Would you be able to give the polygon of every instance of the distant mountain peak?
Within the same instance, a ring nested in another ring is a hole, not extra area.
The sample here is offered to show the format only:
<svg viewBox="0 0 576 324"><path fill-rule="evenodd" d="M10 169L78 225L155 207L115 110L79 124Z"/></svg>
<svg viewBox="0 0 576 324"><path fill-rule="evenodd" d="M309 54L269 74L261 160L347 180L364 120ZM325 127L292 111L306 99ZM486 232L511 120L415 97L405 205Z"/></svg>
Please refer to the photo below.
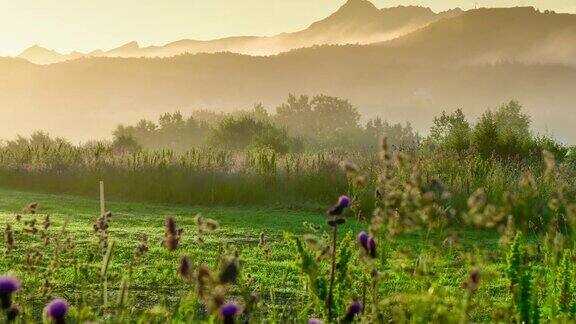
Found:
<svg viewBox="0 0 576 324"><path fill-rule="evenodd" d="M352 14L377 12L379 9L371 2L367 0L348 0L345 4L341 6L335 14L351 13Z"/></svg>
<svg viewBox="0 0 576 324"><path fill-rule="evenodd" d="M28 60L29 62L40 63L53 63L58 62L62 60L63 55L53 50L45 48L36 44L36 45L26 49L16 57Z"/></svg>
<svg viewBox="0 0 576 324"><path fill-rule="evenodd" d="M342 6L345 7L358 7L373 8L377 9L375 5L371 2L368 0L349 0Z"/></svg>
<svg viewBox="0 0 576 324"><path fill-rule="evenodd" d="M141 48L138 43L139 42L134 41L121 45L121 46L110 50L106 52L102 52L97 54L99 56L103 55L116 56L129 56L134 54L138 52Z"/></svg>
<svg viewBox="0 0 576 324"><path fill-rule="evenodd" d="M128 50L139 49L140 47L138 42L137 41L133 41L128 43L127 43L115 49L116 50Z"/></svg>
<svg viewBox="0 0 576 324"><path fill-rule="evenodd" d="M374 4L367 0L349 0L344 4L338 10L326 18L310 25L310 29L320 28L318 29L323 29L344 24L357 24L360 22L375 20L380 15L380 11Z"/></svg>
<svg viewBox="0 0 576 324"><path fill-rule="evenodd" d="M50 49L48 49L37 44L34 45L24 50L19 56L23 56L27 55L36 54L34 55L41 54L45 54L49 53L54 54L59 54L55 51Z"/></svg>

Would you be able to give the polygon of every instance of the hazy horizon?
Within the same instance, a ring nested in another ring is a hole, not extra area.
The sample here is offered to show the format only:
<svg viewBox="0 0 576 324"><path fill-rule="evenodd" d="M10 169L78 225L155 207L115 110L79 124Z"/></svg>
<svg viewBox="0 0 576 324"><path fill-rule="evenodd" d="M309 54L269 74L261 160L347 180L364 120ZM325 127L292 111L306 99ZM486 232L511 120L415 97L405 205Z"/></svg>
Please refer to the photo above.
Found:
<svg viewBox="0 0 576 324"><path fill-rule="evenodd" d="M0 59L0 107L7 118L0 125L0 138L11 138L38 130L75 140L86 140L108 137L118 123L131 123L142 118L154 119L163 113L179 110L185 113L198 109L232 111L261 103L272 111L285 100L289 93L315 95L322 94L347 99L364 115L370 117L378 115L391 122L411 122L420 132L428 129L435 115L460 108L472 118L511 100L518 100L533 119L535 132L555 134L557 139L576 144L574 103L576 95L572 90L576 77L576 14L556 14L524 8L433 13L418 7L380 11L370 4L355 0L342 7L344 0L328 4L312 0L305 11L300 0L290 3L291 12L281 12L286 3L262 2L261 8L275 8L262 20L262 11L252 10L256 0L250 0L241 6L250 14L239 15L235 5L221 1L206 3L174 1L160 3L145 1L128 13L124 3L105 13L100 4L83 2L34 7L26 0L11 7L21 10L30 7L26 17L18 22L40 21L44 24L28 24L28 28L0 28L6 36L0 48L8 49L14 40L27 43L33 35L42 46L62 51L56 43L79 50L109 49L127 41L161 44L187 38L210 38L246 34L260 35L293 32L273 37L254 37L211 42L183 42L151 48L124 47L80 59L83 55L61 55L38 49L29 51L20 57L26 60ZM452 7L470 8L462 1L438 2L401 1L403 5L418 4L431 7L437 12ZM544 8L538 1L479 1L479 6L532 5ZM395 7L400 1L374 1L376 7ZM205 17L193 19L189 5L201 11ZM553 10L568 5L566 1L557 0ZM91 9L93 13L89 18L84 10ZM217 15L221 20L210 20Z"/></svg>
<svg viewBox="0 0 576 324"><path fill-rule="evenodd" d="M223 0L205 2L176 0L162 2L127 0L120 4L109 0L97 2L64 0L53 3L25 0L16 2L4 0L0 0L0 8L9 13L0 23L0 56L14 56L35 44L64 53L75 51L87 52L99 49L107 50L132 41L137 41L142 45L160 45L182 39L193 39L204 40L243 35L267 36L300 30L314 22L331 14L346 1L294 0L289 2L276 0L266 2L251 0L242 2ZM477 0L477 5L483 7L533 6L543 10L549 9L559 12L576 13L576 4L571 0L547 0L529 1L507 0ZM453 8L472 9L476 3L472 0L442 0L412 1L400 0L374 0L373 3L379 8L403 5L416 5L430 8L435 11L441 11Z"/></svg>

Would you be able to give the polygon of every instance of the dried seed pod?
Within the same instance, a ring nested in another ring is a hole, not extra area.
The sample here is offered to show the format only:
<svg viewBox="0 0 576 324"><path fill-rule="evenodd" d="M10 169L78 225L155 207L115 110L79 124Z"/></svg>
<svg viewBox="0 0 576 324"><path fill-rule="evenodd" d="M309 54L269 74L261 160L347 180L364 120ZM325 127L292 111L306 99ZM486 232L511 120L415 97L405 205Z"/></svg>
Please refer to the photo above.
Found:
<svg viewBox="0 0 576 324"><path fill-rule="evenodd" d="M9 253L13 250L14 246L14 239L12 227L10 224L7 224L6 226L5 233L6 249L7 253Z"/></svg>
<svg viewBox="0 0 576 324"><path fill-rule="evenodd" d="M148 239L147 235L141 235L140 241L135 250L135 253L136 257L140 257L147 253L149 249L148 244Z"/></svg>
<svg viewBox="0 0 576 324"><path fill-rule="evenodd" d="M221 271L219 275L219 280L221 284L236 283L238 277L240 272L239 262L237 257L230 257L223 262Z"/></svg>
<svg viewBox="0 0 576 324"><path fill-rule="evenodd" d="M259 247L263 247L266 243L265 237L265 233L263 232L261 232L259 236Z"/></svg>
<svg viewBox="0 0 576 324"><path fill-rule="evenodd" d="M173 216L168 216L166 220L164 240L163 241L163 245L170 251L175 251L178 247L182 231L182 228L178 229L176 225L175 220Z"/></svg>
<svg viewBox="0 0 576 324"><path fill-rule="evenodd" d="M192 265L190 259L186 256L182 256L184 257L181 257L178 270L181 277L184 281L188 283L191 282L192 278Z"/></svg>
<svg viewBox="0 0 576 324"><path fill-rule="evenodd" d="M349 162L343 162L342 165L342 169L346 172L348 176L352 176L356 175L359 171L359 169L357 165L353 163Z"/></svg>
<svg viewBox="0 0 576 324"><path fill-rule="evenodd" d="M205 299L208 295L213 282L212 278L212 274L209 268L205 264L201 264L199 267L197 272L196 283L198 297L201 299Z"/></svg>
<svg viewBox="0 0 576 324"><path fill-rule="evenodd" d="M468 289L470 293L475 292L478 287L480 283L480 269L476 267L469 272L467 283L466 281L465 288L467 288Z"/></svg>
<svg viewBox="0 0 576 324"><path fill-rule="evenodd" d="M30 203L26 208L28 212L29 211L32 214L36 214L37 212L38 207L38 203L36 202L32 202L34 203Z"/></svg>
<svg viewBox="0 0 576 324"><path fill-rule="evenodd" d="M208 219L205 224L206 229L210 231L214 231L218 229L219 227L219 223L217 221L210 219Z"/></svg>
<svg viewBox="0 0 576 324"><path fill-rule="evenodd" d="M17 306L13 306L7 311L6 316L6 318L7 322L11 322L15 321L19 314L20 314L20 310Z"/></svg>

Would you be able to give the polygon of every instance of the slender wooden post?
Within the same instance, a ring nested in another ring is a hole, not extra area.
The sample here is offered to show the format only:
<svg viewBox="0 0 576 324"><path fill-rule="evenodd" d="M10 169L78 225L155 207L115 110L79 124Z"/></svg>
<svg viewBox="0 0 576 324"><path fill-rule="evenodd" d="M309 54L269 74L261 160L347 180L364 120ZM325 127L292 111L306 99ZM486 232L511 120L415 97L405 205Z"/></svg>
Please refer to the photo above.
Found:
<svg viewBox="0 0 576 324"><path fill-rule="evenodd" d="M99 182L100 188L100 211L101 215L104 215L106 212L105 207L105 203L104 186L104 182L102 181Z"/></svg>

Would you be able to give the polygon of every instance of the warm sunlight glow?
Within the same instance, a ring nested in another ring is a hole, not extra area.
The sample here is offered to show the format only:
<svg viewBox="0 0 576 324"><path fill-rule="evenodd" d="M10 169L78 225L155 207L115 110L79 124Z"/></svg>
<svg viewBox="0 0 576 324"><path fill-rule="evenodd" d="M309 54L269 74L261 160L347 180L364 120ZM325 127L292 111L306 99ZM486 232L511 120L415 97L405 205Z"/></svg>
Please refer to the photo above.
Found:
<svg viewBox="0 0 576 324"><path fill-rule="evenodd" d="M319 324L416 323L576 323L576 0L0 0L0 323L151 323L230 324L297 323Z"/></svg>
<svg viewBox="0 0 576 324"><path fill-rule="evenodd" d="M2 15L0 22L0 55L17 55L26 48L36 44L65 53L73 51L89 52L99 49L106 50L136 40L142 45L160 45L176 40L189 38L202 40L241 35L253 35L262 36L298 30L307 27L310 23L328 15L345 2L344 0L242 0L170 0L166 1L152 0L103 0L99 1L85 0L48 0L44 1L30 0L0 0L0 11ZM576 5L573 0L479 0L475 2L480 6L533 6L545 9L576 13ZM430 7L434 10L441 11L457 7L469 9L474 7L474 0L377 0L373 3L379 7L388 7L400 5L416 5Z"/></svg>

